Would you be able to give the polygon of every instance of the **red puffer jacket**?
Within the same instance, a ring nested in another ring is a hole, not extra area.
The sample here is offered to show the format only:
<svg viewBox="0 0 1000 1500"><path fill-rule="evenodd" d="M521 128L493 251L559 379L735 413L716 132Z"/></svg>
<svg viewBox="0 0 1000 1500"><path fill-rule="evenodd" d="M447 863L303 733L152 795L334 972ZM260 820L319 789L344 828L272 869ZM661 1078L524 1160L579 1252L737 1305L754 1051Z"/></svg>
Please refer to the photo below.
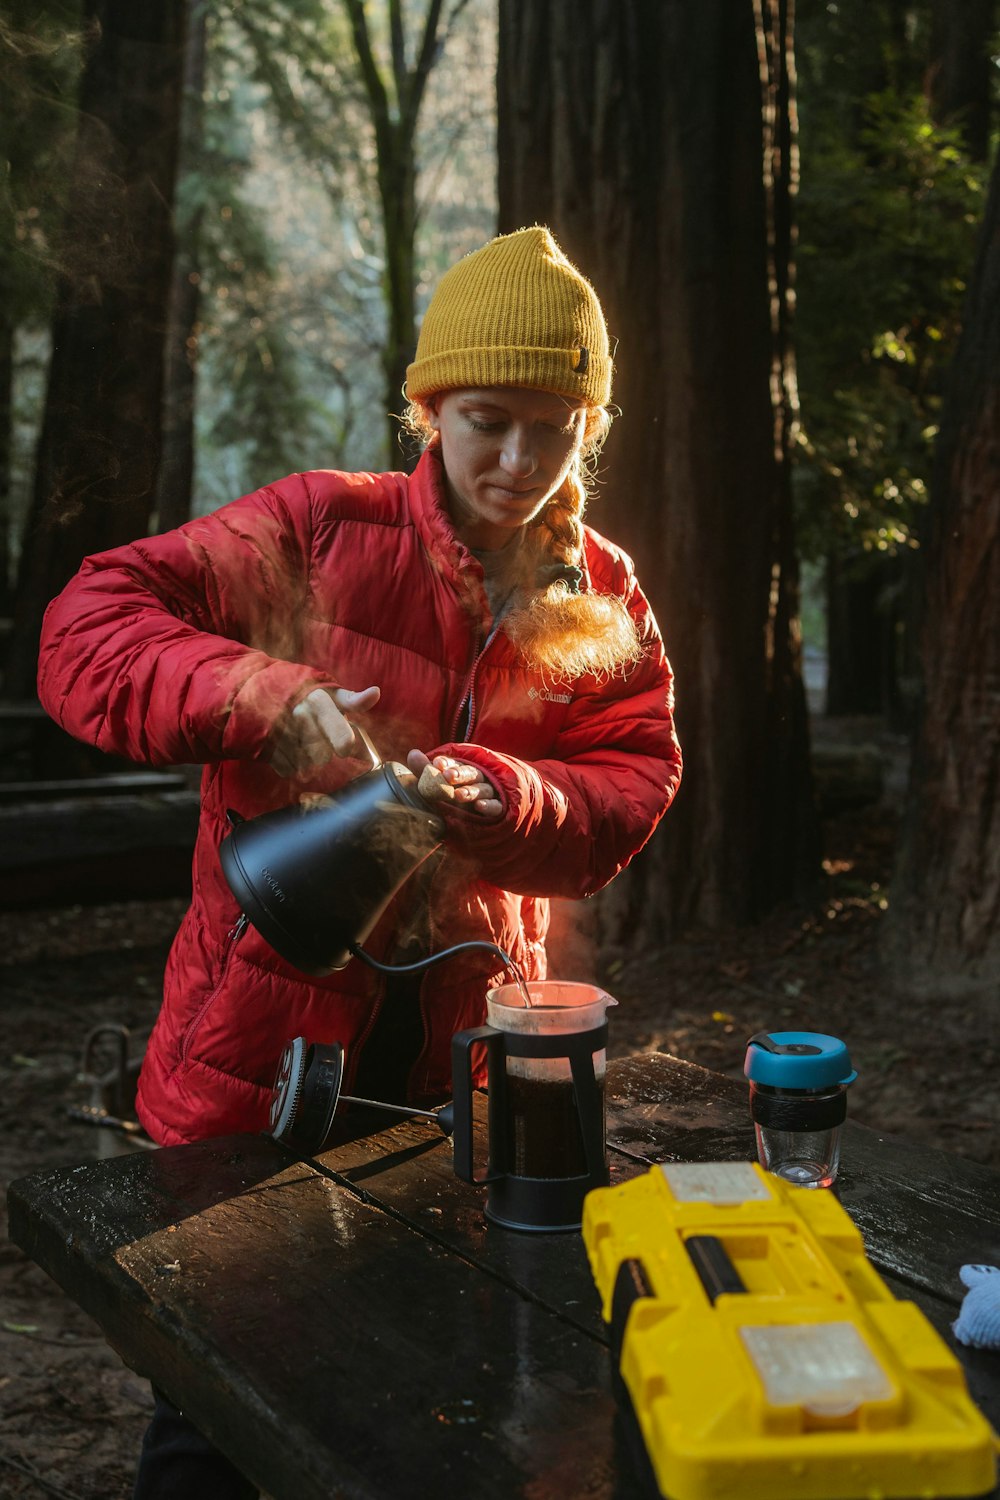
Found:
<svg viewBox="0 0 1000 1500"><path fill-rule="evenodd" d="M671 678L659 635L627 558L595 532L587 532L584 586L623 597L646 644L643 660L625 675L555 687L527 669L501 630L484 646L490 623L480 565L455 537L446 511L439 460L427 452L413 476L318 472L291 476L178 529L89 559L45 615L38 687L46 708L69 732L104 749L152 765L203 763L202 812L193 865L193 898L167 962L163 1003L142 1068L137 1111L148 1132L163 1144L266 1127L276 1066L286 1038L340 1039L349 1051L348 1085L376 1014L385 981L356 961L325 979L307 979L280 959L251 928L233 940L239 913L217 859L229 808L249 817L342 784L362 768L344 761L292 781L278 777L263 760L276 722L313 688L381 686L381 700L364 722L384 757L402 759L413 746L479 763L500 791L505 815L489 826L454 813L445 850L425 879L410 880L365 946L376 957L388 958L412 931L433 950L473 938L492 940L517 960L528 977L544 978L548 896L580 898L605 885L645 842L674 795L681 763L671 719ZM486 953L449 960L427 971L420 993L425 1042L410 1076L411 1102L439 1100L450 1093L450 1036L485 1019L485 989L506 977ZM470 744L453 742L471 694Z"/></svg>

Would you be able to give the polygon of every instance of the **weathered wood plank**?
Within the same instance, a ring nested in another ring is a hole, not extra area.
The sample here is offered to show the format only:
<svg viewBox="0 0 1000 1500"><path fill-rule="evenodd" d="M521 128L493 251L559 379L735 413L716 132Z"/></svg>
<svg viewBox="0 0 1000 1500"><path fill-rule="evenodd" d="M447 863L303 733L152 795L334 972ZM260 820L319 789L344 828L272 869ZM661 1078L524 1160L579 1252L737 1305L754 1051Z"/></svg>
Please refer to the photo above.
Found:
<svg viewBox="0 0 1000 1500"><path fill-rule="evenodd" d="M316 1166L427 1234L524 1294L540 1299L545 1305L587 1334L605 1340L605 1332L580 1233L528 1233L508 1230L485 1222L486 1190L459 1181L454 1174L452 1146L434 1125L416 1119L385 1128L374 1111L353 1110L345 1119L344 1139L316 1159ZM485 1171L487 1142L483 1096L475 1100L475 1159ZM610 1153L613 1181L625 1180L645 1167L615 1152Z"/></svg>
<svg viewBox="0 0 1000 1500"><path fill-rule="evenodd" d="M49 721L49 716L39 701L35 700L7 701L0 702L0 723L35 723L41 721Z"/></svg>
<svg viewBox="0 0 1000 1500"><path fill-rule="evenodd" d="M1000 1387L995 1356L966 1349L955 1341L950 1328L964 1290L955 1272L964 1259L997 1260L1000 1239L977 1214L999 1187L995 1174L942 1153L920 1153L922 1175L908 1176L909 1148L895 1138L884 1138L860 1126L849 1127L839 1196L863 1232L869 1254L896 1296L916 1301L965 1366L974 1397L1000 1429ZM455 1182L450 1146L433 1126L414 1120L378 1132L378 1117L354 1112L344 1123L360 1130L369 1121L373 1134L345 1140L319 1158L316 1164L522 1291L537 1296L584 1331L605 1337L592 1285L581 1240L574 1236L512 1234L487 1224L483 1217L484 1192ZM659 1053L613 1062L608 1073L609 1140L612 1181L622 1181L660 1160L748 1160L756 1154L745 1084ZM476 1158L484 1163L486 1152L485 1110L479 1109L476 1122ZM948 1258L969 1244L971 1251L955 1264ZM931 1215L914 1207L921 1201L936 1204ZM878 1191L871 1191L864 1174L874 1173ZM942 1211L949 1221L945 1229L935 1221Z"/></svg>
<svg viewBox="0 0 1000 1500"><path fill-rule="evenodd" d="M955 1306L963 1294L957 1268L968 1260L994 1262L1000 1254L1000 1177L989 1170L945 1153L910 1146L903 1139L881 1135L848 1120L837 1194L863 1233L869 1255L880 1271ZM467 1187L455 1194L450 1148L434 1127L414 1120L377 1133L378 1116L367 1115L373 1134L342 1142L319 1158L319 1163L394 1212L518 1286L522 1239L539 1241L531 1253L533 1289L558 1309L565 1263L558 1236L514 1236L483 1223L483 1191ZM753 1160L756 1150L744 1084L661 1053L614 1061L608 1070L608 1128L613 1180L621 1180L659 1160ZM566 1313L593 1330L592 1309L578 1310L576 1290L562 1300ZM486 1161L485 1129L481 1117L476 1128L476 1159Z"/></svg>
<svg viewBox="0 0 1000 1500"><path fill-rule="evenodd" d="M10 909L70 902L92 903L104 900L161 898L189 893L191 863L197 827L199 799L196 791L181 788L168 790L125 791L113 796L90 796L0 805L0 903Z"/></svg>
<svg viewBox="0 0 1000 1500"><path fill-rule="evenodd" d="M101 855L120 855L145 848L179 848L193 850L198 817L198 793L189 789L124 793L109 797L68 798L44 803L20 803L0 808L0 870L17 871Z"/></svg>
<svg viewBox="0 0 1000 1500"><path fill-rule="evenodd" d="M602 1344L314 1170L263 1137L240 1137L33 1175L10 1187L11 1236L93 1316L128 1362L158 1383L257 1482L279 1500L325 1500L333 1493L359 1500L383 1495L420 1500L447 1485L457 1494L474 1493L486 1500L582 1495L625 1499L638 1492L616 1459L606 1351Z"/></svg>

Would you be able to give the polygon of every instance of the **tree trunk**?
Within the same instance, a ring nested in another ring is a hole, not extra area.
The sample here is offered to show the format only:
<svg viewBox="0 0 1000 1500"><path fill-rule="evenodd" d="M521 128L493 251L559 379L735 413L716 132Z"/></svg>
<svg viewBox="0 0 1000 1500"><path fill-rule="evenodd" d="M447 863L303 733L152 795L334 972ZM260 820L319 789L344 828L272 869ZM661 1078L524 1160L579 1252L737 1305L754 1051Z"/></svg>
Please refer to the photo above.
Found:
<svg viewBox="0 0 1000 1500"><path fill-rule="evenodd" d="M197 366L200 286L198 245L203 212L201 206L177 224L177 244L171 280L164 371L162 454L156 481L156 527L160 532L176 528L190 518L195 459L194 415ZM201 153L207 32L205 0L191 0L185 44L179 155L178 182L189 172L197 172Z"/></svg>
<svg viewBox="0 0 1000 1500"><path fill-rule="evenodd" d="M899 699L896 653L897 628L901 620L903 559L886 554L857 552L847 555L831 552L826 562L826 585L828 660L826 712L831 715L880 715L889 720Z"/></svg>
<svg viewBox="0 0 1000 1500"><path fill-rule="evenodd" d="M384 296L387 316L387 338L383 356L390 462L402 451L408 467L416 461L416 449L402 437L398 418L406 406L403 390L407 365L413 360L416 344L415 246L417 223L417 130L428 79L447 43L447 28L442 30L443 0L427 0L421 13L413 63L408 63L403 8L399 0L390 0L391 67L386 74L377 63L363 0L344 0L375 138L378 189L385 242ZM450 12L453 21L462 7L455 5Z"/></svg>
<svg viewBox="0 0 1000 1500"><path fill-rule="evenodd" d="M71 268L60 282L53 325L53 352L36 465L35 487L23 552L6 684L9 697L32 695L42 611L87 555L147 534L159 457L165 323L173 248L171 215L177 147L186 0L139 6L131 0L89 0L85 17L100 33L81 80L79 128L62 258Z"/></svg>
<svg viewBox="0 0 1000 1500"><path fill-rule="evenodd" d="M11 530L12 524L11 505L12 491L14 327L6 313L0 309L0 616L8 618L12 599L11 552Z"/></svg>
<svg viewBox="0 0 1000 1500"><path fill-rule="evenodd" d="M407 367L413 360L416 344L415 247L417 220L415 139L410 131L397 125L388 127L390 136L384 148L380 146L379 186L385 237L385 293L387 313L387 336L383 359L390 468L400 463L400 452L410 467L416 454L404 440L399 419L406 405L403 393Z"/></svg>
<svg viewBox="0 0 1000 1500"><path fill-rule="evenodd" d="M931 56L927 80L927 89L933 118L937 123L955 125L970 156L976 161L986 162L989 149L993 60L991 55L996 23L996 0L934 0L931 35Z"/></svg>
<svg viewBox="0 0 1000 1500"><path fill-rule="evenodd" d="M793 340L793 313L795 302L795 237L794 202L798 187L799 170L794 41L795 0L754 0L762 111L768 285L771 290L771 395L775 461L771 579L766 647L766 743L764 800L769 812L766 836L780 851L765 898L767 905L809 884L816 874L821 853L810 766L808 710L802 668L800 611L800 569L795 534L791 477L792 449L799 419L798 392Z"/></svg>
<svg viewBox="0 0 1000 1500"><path fill-rule="evenodd" d="M891 898L885 950L901 983L912 990L950 998L978 993L992 1003L1000 973L1000 507L1000 166L994 169L983 234L946 401L932 479L924 644L925 695ZM984 1011L984 1025L996 1019Z"/></svg>
<svg viewBox="0 0 1000 1500"><path fill-rule="evenodd" d="M684 781L675 806L647 849L601 903L612 938L657 942L684 926L746 921L792 891L813 865L816 847L809 783L805 707L794 636L795 586L787 465L792 377L788 348L791 146L787 67L792 18L784 7L756 11L752 0L554 0L542 7L500 0L499 124L501 229L545 221L600 292L618 346L615 400L622 408L609 440L594 522L630 551L661 624L677 677L677 722L685 754Z"/></svg>

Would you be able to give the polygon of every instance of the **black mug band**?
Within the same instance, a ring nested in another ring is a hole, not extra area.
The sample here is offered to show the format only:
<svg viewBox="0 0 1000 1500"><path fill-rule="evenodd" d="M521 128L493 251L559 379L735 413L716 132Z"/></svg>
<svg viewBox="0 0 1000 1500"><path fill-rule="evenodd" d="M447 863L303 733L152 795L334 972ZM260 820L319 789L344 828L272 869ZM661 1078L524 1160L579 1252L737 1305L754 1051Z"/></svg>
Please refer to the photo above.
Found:
<svg viewBox="0 0 1000 1500"><path fill-rule="evenodd" d="M829 1130L843 1123L847 1113L847 1098L845 1089L823 1094L762 1092L751 1085L750 1107L752 1120L759 1126L776 1131L815 1132Z"/></svg>

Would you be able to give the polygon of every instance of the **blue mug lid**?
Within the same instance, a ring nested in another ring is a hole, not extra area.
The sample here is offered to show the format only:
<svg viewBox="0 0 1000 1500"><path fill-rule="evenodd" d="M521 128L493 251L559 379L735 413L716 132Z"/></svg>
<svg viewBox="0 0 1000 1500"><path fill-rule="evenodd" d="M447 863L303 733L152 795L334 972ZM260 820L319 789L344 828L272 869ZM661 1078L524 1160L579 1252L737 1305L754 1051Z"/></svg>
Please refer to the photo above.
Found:
<svg viewBox="0 0 1000 1500"><path fill-rule="evenodd" d="M749 1038L744 1066L744 1074L748 1079L771 1087L809 1090L849 1084L858 1076L851 1065L848 1049L843 1041L825 1034L799 1031L764 1031Z"/></svg>

